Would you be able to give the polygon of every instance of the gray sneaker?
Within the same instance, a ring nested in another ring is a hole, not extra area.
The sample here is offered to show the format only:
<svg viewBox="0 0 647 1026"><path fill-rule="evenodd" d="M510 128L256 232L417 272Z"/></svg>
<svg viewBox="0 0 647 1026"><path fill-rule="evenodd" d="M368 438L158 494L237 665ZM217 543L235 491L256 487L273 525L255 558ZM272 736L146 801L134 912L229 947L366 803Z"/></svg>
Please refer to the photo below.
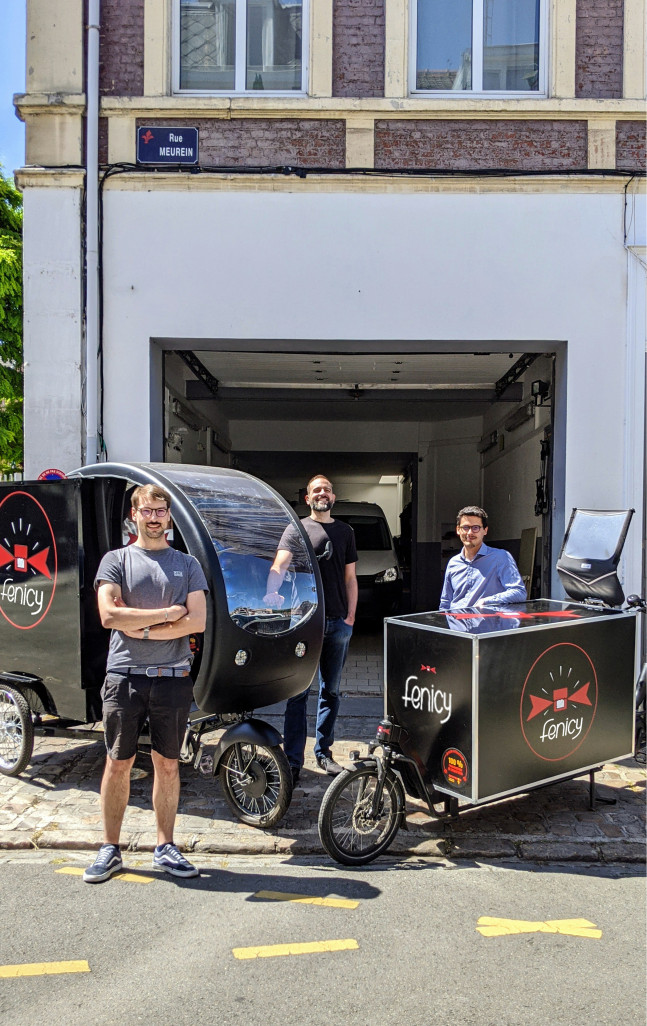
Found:
<svg viewBox="0 0 647 1026"><path fill-rule="evenodd" d="M95 883L104 881L123 868L123 863L119 847L112 844L103 844L100 848L95 860L93 864L84 871L83 878L84 882Z"/></svg>
<svg viewBox="0 0 647 1026"><path fill-rule="evenodd" d="M156 847L153 857L153 868L159 868L172 875L179 877L189 878L198 876L199 872L197 868L190 863L180 852L176 845L172 843L166 843L165 845Z"/></svg>
<svg viewBox="0 0 647 1026"><path fill-rule="evenodd" d="M331 756L321 755L316 760L319 767L321 769L329 775L335 776L341 774L343 771L343 767L338 764Z"/></svg>

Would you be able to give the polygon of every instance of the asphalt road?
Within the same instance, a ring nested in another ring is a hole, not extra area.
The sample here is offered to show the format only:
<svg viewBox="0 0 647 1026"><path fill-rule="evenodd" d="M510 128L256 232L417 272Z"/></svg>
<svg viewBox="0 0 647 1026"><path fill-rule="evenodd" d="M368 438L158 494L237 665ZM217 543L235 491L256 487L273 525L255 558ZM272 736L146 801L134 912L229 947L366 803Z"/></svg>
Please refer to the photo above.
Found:
<svg viewBox="0 0 647 1026"><path fill-rule="evenodd" d="M141 1023L180 1026L326 1026L330 1024L404 1026L547 1026L619 1026L645 1026L645 888L639 867L483 865L414 858L398 862L385 859L365 869L343 870L324 861L275 857L200 857L201 877L181 882L152 871L148 855L128 855L128 876L89 886L78 875L90 859L83 853L49 852L0 855L0 897L3 927L0 949L0 1021L17 1026L76 1026ZM53 973L51 963L73 962L78 972ZM316 898L316 904L275 899L276 894ZM301 954L293 945L313 944L320 949ZM18 975L28 963L41 975Z"/></svg>

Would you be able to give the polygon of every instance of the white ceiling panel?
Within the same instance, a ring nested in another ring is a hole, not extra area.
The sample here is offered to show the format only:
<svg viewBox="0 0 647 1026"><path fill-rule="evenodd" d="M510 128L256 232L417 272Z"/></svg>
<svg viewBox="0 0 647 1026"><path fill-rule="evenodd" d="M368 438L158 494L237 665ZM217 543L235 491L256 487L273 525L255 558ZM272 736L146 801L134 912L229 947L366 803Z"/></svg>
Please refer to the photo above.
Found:
<svg viewBox="0 0 647 1026"><path fill-rule="evenodd" d="M306 354L231 352L212 352L195 349L196 355L222 387L257 388L351 388L357 384L365 388L386 389L456 388L463 389L491 387L512 365L518 354L511 357L507 354L376 354Z"/></svg>

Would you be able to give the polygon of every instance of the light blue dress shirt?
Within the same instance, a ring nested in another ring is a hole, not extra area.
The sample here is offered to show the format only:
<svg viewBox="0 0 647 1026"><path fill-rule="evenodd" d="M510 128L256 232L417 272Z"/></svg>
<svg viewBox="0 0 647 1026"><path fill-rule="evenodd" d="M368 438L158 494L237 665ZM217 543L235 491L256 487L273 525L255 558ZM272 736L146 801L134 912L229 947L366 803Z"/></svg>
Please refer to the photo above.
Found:
<svg viewBox="0 0 647 1026"><path fill-rule="evenodd" d="M465 558L462 551L447 563L439 610L473 607L479 600L486 599L493 604L507 604L526 601L527 593L514 559L506 550L488 547L484 542L472 561Z"/></svg>

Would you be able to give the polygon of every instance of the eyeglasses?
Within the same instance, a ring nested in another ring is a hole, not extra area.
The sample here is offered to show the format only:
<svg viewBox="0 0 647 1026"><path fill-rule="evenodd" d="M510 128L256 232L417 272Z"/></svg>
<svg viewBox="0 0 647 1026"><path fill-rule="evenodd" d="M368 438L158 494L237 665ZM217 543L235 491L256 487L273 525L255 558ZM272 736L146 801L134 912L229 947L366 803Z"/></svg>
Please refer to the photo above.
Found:
<svg viewBox="0 0 647 1026"><path fill-rule="evenodd" d="M143 507L145 508L139 508L138 511L144 519L148 519L155 515L157 519L161 519L167 515L168 511L168 507L154 509Z"/></svg>
<svg viewBox="0 0 647 1026"><path fill-rule="evenodd" d="M466 533L471 532L475 533L479 533L483 528L482 526L474 525L462 525L458 527L460 531Z"/></svg>

